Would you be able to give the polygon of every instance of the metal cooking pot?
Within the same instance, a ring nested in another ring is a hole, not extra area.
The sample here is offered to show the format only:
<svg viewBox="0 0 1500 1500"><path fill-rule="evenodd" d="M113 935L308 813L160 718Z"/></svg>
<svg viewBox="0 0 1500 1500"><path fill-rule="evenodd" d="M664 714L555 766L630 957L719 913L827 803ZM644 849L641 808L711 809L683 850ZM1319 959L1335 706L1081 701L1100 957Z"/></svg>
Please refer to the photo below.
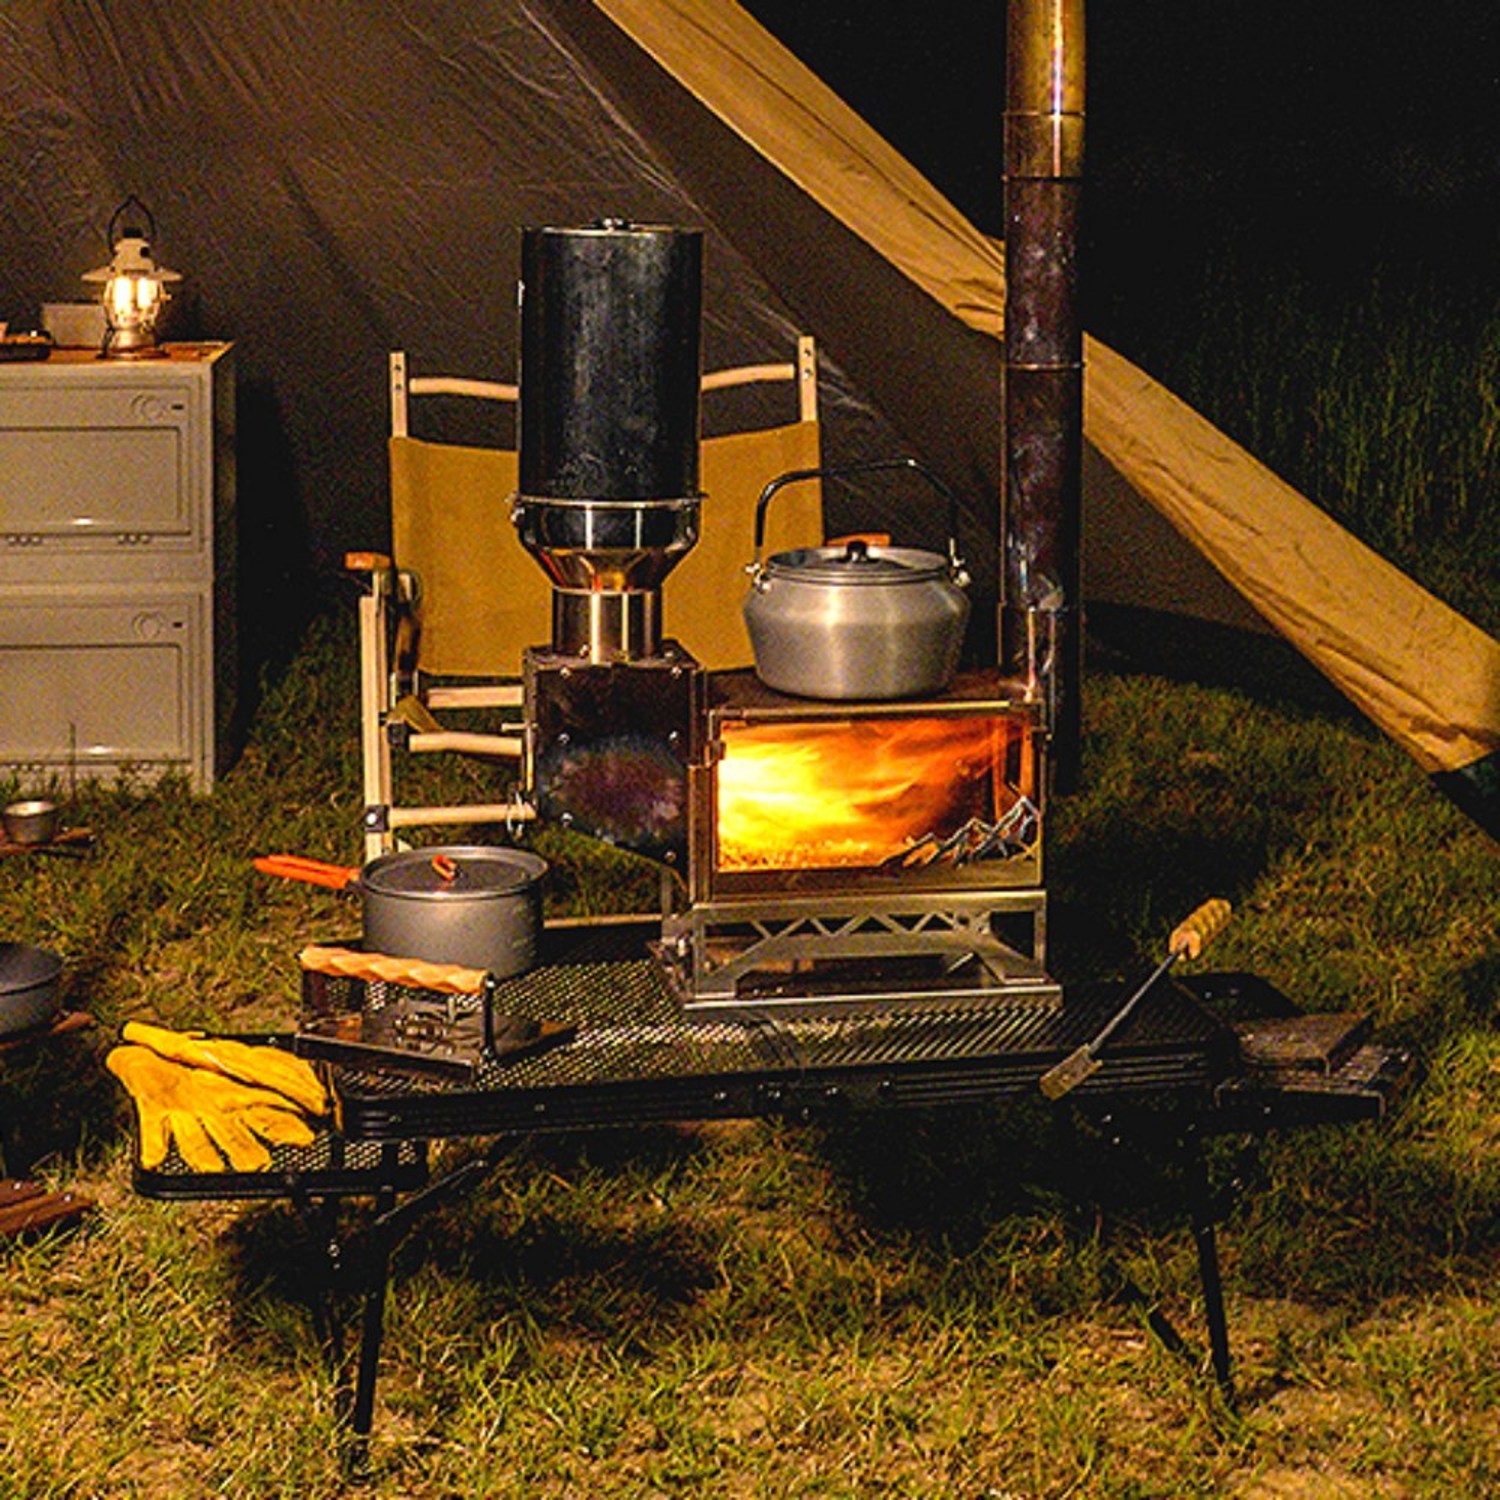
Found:
<svg viewBox="0 0 1500 1500"><path fill-rule="evenodd" d="M944 689L957 669L969 613L968 574L957 548L957 497L941 480L914 459L904 458L789 472L769 482L757 502L752 583L743 608L757 675L770 688L796 696L842 700L883 700L915 697ZM926 480L949 502L948 554L879 545L856 538L844 545L797 549L761 561L767 505L778 490L796 482L884 470L911 470Z"/></svg>
<svg viewBox="0 0 1500 1500"><path fill-rule="evenodd" d="M362 938L365 951L482 969L504 979L534 967L541 924L541 891L548 864L533 852L502 846L440 846L398 851L378 857L360 869L284 855L264 857L253 862L261 871L357 893L362 900Z"/></svg>
<svg viewBox="0 0 1500 1500"><path fill-rule="evenodd" d="M19 1034L48 1024L56 1017L59 1007L58 993L63 961L55 952L20 943L0 943L0 1036Z"/></svg>
<svg viewBox="0 0 1500 1500"><path fill-rule="evenodd" d="M0 821L8 838L15 843L23 845L41 845L49 843L56 837L60 826L61 810L56 803L47 800L31 799L8 804L0 813Z"/></svg>

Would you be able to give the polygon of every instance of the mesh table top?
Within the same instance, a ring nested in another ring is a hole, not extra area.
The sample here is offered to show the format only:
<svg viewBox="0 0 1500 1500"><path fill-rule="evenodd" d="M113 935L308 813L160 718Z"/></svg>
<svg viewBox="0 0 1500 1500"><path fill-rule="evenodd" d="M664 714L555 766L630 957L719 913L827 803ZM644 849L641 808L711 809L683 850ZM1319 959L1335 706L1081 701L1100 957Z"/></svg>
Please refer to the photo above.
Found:
<svg viewBox="0 0 1500 1500"><path fill-rule="evenodd" d="M1040 1097L1040 1075L1096 1033L1127 997L1124 984L1068 992L1062 1007L1016 1004L950 1009L888 1007L817 1017L770 1013L700 1019L684 1015L644 946L654 927L549 933L549 948L536 970L502 984L496 1002L503 1011L568 1024L565 1040L549 1049L482 1063L476 1075L460 1080L340 1064L332 1069L338 1120L309 1147L276 1147L270 1171L194 1173L172 1151L158 1169L136 1169L136 1189L159 1198L330 1197L408 1191L427 1180L426 1141L721 1117L778 1115L833 1117L856 1108L915 1108ZM1418 1073L1409 1054L1367 1042L1364 1027L1349 1028L1347 1048L1310 1059L1291 1003L1255 975L1209 974L1159 984L1100 1053L1100 1068L1069 1096L1108 1109L1188 1102L1207 1129L1250 1131L1382 1117ZM1243 1052L1233 1026L1219 1017L1227 1006L1281 1019L1296 1046ZM255 1039L291 1047L290 1035Z"/></svg>
<svg viewBox="0 0 1500 1500"><path fill-rule="evenodd" d="M1129 993L1114 985L1069 996L1060 1008L1018 1002L946 1010L902 1005L816 1016L746 1012L733 1018L685 1016L644 944L655 928L642 927L549 932L550 949L535 970L501 984L494 999L497 1011L572 1025L570 1039L538 1053L482 1063L474 1078L455 1081L345 1065L336 1071L343 1132L353 1137L381 1139L503 1133L670 1119L820 1110L870 1104L910 1106L1037 1091L1040 1074L1093 1035ZM1078 1090L1096 1095L1207 1091L1225 1073L1234 1045L1222 1026L1177 985L1162 984L1109 1043L1099 1071Z"/></svg>
<svg viewBox="0 0 1500 1500"><path fill-rule="evenodd" d="M383 1190L407 1192L426 1183L428 1172L428 1151L421 1141L350 1141L333 1129L323 1128L307 1146L278 1145L271 1148L272 1163L266 1170L204 1172L186 1165L174 1143L163 1161L149 1169L140 1164L138 1142L133 1178L136 1191L146 1197L168 1200L241 1200L276 1199L304 1194L311 1198L374 1196Z"/></svg>

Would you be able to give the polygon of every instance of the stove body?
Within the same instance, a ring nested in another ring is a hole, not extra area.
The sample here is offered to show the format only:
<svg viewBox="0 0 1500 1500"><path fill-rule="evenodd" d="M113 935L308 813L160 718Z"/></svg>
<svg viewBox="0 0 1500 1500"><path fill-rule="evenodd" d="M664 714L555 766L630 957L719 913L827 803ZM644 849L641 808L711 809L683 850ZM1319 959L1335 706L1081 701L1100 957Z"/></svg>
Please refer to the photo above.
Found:
<svg viewBox="0 0 1500 1500"><path fill-rule="evenodd" d="M1046 975L1042 824L1043 740L1034 706L1014 700L994 673L966 674L933 699L873 703L827 702L787 697L764 687L751 672L708 673L670 640L653 659L589 665L541 648L528 653L526 682L533 793L540 815L659 859L676 877L666 884L661 941L654 950L685 1010L710 1012L774 1009L801 1013L919 1001L950 1006L1060 1003L1060 990Z"/></svg>
<svg viewBox="0 0 1500 1500"><path fill-rule="evenodd" d="M702 236L698 232L603 221L583 229L528 229L522 243L519 480L512 513L521 540L553 586L552 639L523 653L528 786L539 815L681 867L686 859L686 775L698 748L703 674L698 664L662 633L661 586L697 540L699 520L699 410Z"/></svg>
<svg viewBox="0 0 1500 1500"><path fill-rule="evenodd" d="M1061 991L1045 972L1045 894L1041 873L1045 729L1039 709L993 671L971 673L926 699L870 702L793 697L767 689L751 671L709 673L663 630L660 584L697 538L699 237L610 223L589 229L529 231L523 250L520 490L514 512L521 538L554 583L553 640L525 653L528 788L539 816L655 858L668 870L655 958L685 1012L815 1014L902 1005L1057 1006Z"/></svg>

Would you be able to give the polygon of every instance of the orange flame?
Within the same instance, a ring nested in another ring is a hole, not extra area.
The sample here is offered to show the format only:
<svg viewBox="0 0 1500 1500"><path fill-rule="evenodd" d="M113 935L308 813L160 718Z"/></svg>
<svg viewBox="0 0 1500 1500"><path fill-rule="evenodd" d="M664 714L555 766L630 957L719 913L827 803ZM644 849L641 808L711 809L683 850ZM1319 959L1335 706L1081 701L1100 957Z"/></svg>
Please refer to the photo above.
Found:
<svg viewBox="0 0 1500 1500"><path fill-rule="evenodd" d="M1001 718L971 715L834 720L727 722L722 725L723 756L717 768L718 866L724 870L873 866L901 855L921 839L951 834L973 817L992 822L1030 788L1006 787L1003 774L1011 738L1025 734L1025 726Z"/></svg>

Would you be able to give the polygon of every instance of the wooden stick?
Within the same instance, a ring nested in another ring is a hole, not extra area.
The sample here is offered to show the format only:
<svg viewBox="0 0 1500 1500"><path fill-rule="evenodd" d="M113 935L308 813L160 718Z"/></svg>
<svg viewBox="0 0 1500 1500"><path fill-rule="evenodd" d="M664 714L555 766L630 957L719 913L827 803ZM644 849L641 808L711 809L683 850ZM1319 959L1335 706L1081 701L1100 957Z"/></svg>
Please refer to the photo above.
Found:
<svg viewBox="0 0 1500 1500"><path fill-rule="evenodd" d="M70 1191L61 1193L42 1193L0 1210L0 1237L36 1231L78 1217L93 1205Z"/></svg>

